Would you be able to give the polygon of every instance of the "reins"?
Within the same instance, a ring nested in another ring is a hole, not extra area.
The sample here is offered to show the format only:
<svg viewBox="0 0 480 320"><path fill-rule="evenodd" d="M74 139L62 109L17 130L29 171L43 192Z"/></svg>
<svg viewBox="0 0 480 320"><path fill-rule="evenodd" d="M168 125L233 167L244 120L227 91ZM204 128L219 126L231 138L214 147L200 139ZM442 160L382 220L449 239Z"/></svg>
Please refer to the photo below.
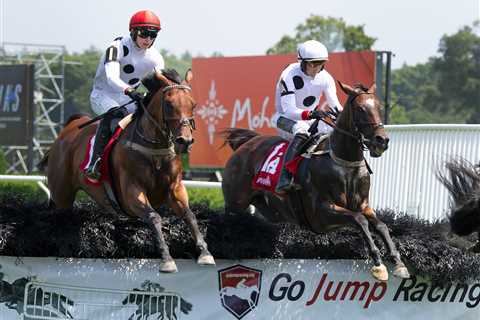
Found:
<svg viewBox="0 0 480 320"><path fill-rule="evenodd" d="M364 151L368 150L367 144L376 144L376 142L371 139L365 138L358 128L359 124L363 125L367 124L368 125L373 125L373 131L379 128L383 128L384 126L382 122L356 122L353 115L351 121L353 123L354 133L344 129L340 128L335 124L332 125L325 121L324 122L332 127L336 131L344 135L351 137L359 143L361 149ZM359 96L365 94L370 94L367 92L363 92L355 95L351 95L348 99L346 104L349 108L350 112L354 112L351 110L351 106L354 100Z"/></svg>
<svg viewBox="0 0 480 320"><path fill-rule="evenodd" d="M162 88L162 98L161 102L162 114L162 122L157 121L150 113L147 108L142 101L138 102L139 107L143 108L143 113L148 121L160 132L162 139L149 138L144 135L140 130L138 123L138 119L135 124L135 133L140 139L149 144L158 145L165 145L166 142L169 147L173 144L172 137L173 137L172 132L168 125L168 120L171 120L175 118L166 118L165 108L166 102L165 104L164 94L172 89L176 89L191 90L191 87L181 84L174 84ZM189 126L193 131L195 128L195 123L193 117L186 117L179 119L180 127Z"/></svg>

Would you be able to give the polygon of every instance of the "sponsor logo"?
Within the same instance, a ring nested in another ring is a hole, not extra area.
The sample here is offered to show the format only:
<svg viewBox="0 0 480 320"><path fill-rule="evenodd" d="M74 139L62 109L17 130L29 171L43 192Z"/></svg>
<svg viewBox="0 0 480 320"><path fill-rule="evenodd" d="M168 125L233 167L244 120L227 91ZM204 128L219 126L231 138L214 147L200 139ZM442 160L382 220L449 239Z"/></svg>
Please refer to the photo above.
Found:
<svg viewBox="0 0 480 320"><path fill-rule="evenodd" d="M213 144L214 140L214 136L216 131L216 125L218 124L219 120L223 119L224 115L228 113L224 106L220 104L218 99L216 98L217 92L215 86L215 82L216 81L212 80L210 89L209 93L209 97L206 101L204 105L200 106L197 111L197 114L203 119L207 126L207 130L209 138L209 144Z"/></svg>
<svg viewBox="0 0 480 320"><path fill-rule="evenodd" d="M75 302L67 296L59 292L49 290L38 285L28 284L36 277L25 277L19 278L10 283L4 280L4 274L0 272L0 304L4 303L7 308L14 310L20 315L23 315L22 319L30 319L31 315L48 317L48 319L58 318L67 319L73 319L72 312ZM24 313L26 309L26 315Z"/></svg>
<svg viewBox="0 0 480 320"><path fill-rule="evenodd" d="M266 113L269 101L269 97L268 96L264 98L262 105L261 110L257 115L252 112L252 104L250 98L246 98L243 105L239 99L236 99L234 103L231 123L230 127L238 127L238 122L239 122L246 118L247 123L249 130L254 130L259 128L268 127L268 128L273 127L273 122L270 117L267 116Z"/></svg>
<svg viewBox="0 0 480 320"><path fill-rule="evenodd" d="M324 273L321 277L313 293L307 295L305 302L305 306L311 306L318 302L341 301L347 300L354 301L358 301L362 302L364 308L368 308L372 302L376 302L382 299L386 293L387 287L386 283L378 282L371 283L367 281L339 281L327 280L329 273ZM290 274L286 273L281 273L274 278L270 287L268 297L274 301L281 301L285 299L292 301L296 301L305 295L306 285L304 281L300 280L293 280Z"/></svg>
<svg viewBox="0 0 480 320"><path fill-rule="evenodd" d="M22 91L22 84L8 84L6 85L0 85L0 96L1 112L18 112L20 108L20 95Z"/></svg>
<svg viewBox="0 0 480 320"><path fill-rule="evenodd" d="M421 302L426 301L434 303L443 302L450 302L465 303L467 308L473 308L478 306L480 302L480 283L469 284L459 283L444 285L436 285L418 280L414 275L409 279L404 279L399 286L394 295L393 301L416 302Z"/></svg>
<svg viewBox="0 0 480 320"><path fill-rule="evenodd" d="M278 302L287 300L291 302L299 301L306 307L310 307L320 303L351 301L357 301L365 309L369 308L375 303L386 299L387 287L387 283L383 282L333 280L329 279L328 273L323 273L320 278L315 288L307 288L308 283L301 280L296 280L288 273L280 273L273 279L268 292L269 299L273 301ZM459 283L443 285L420 280L414 276L409 279L403 279L396 289L392 299L393 302L398 302L463 303L468 308L476 308L480 303L480 283L466 284Z"/></svg>
<svg viewBox="0 0 480 320"><path fill-rule="evenodd" d="M219 281L219 288L220 298L222 306L238 319L242 318L255 308L258 304L261 286L262 271L251 268L241 265L236 265L218 271Z"/></svg>
<svg viewBox="0 0 480 320"><path fill-rule="evenodd" d="M157 319L179 319L177 314L179 311L184 314L188 314L192 309L193 305L189 302L178 295L170 292L166 292L164 287L157 283L146 280L141 285L141 289L134 288L135 293L130 293L122 302L123 305L136 305L137 307L135 312L130 315L129 319L146 319L152 316L157 316Z"/></svg>

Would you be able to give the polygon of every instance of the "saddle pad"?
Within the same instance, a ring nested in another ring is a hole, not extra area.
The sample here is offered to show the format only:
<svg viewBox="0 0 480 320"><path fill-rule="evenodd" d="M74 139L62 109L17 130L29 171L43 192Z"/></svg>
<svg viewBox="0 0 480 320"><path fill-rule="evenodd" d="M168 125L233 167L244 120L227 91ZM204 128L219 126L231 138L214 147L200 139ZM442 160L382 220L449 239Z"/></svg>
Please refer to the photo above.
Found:
<svg viewBox="0 0 480 320"><path fill-rule="evenodd" d="M123 130L121 127L118 127L113 135L110 139L103 152L100 170L101 174L101 179L98 181L93 181L89 179L85 176L84 180L87 184L91 185L100 186L103 181L111 183L110 169L110 165L108 160L113 146L115 142L118 138ZM95 135L92 135L88 142L86 149L85 155L84 159L80 165L80 169L84 172L88 167L92 159L93 146Z"/></svg>
<svg viewBox="0 0 480 320"><path fill-rule="evenodd" d="M254 177L252 183L252 187L255 189L265 190L267 191L274 192L280 175L282 166L283 158L288 146L288 142L281 142L271 148L258 173Z"/></svg>

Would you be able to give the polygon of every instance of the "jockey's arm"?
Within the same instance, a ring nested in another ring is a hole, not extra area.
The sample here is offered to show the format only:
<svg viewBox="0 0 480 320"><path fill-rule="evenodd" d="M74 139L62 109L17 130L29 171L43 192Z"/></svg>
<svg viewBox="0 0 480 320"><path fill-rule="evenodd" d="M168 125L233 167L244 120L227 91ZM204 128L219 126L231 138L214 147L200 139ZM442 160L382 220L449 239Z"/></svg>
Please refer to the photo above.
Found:
<svg viewBox="0 0 480 320"><path fill-rule="evenodd" d="M292 79L281 79L278 85L278 89L280 90L280 100L281 112L286 118L297 121L300 120L307 120L309 110L300 109L296 105L295 92L293 91L294 85Z"/></svg>
<svg viewBox="0 0 480 320"><path fill-rule="evenodd" d="M123 81L120 77L120 63L117 61L110 61L105 63L105 67L106 77L108 84L113 88L118 89L119 92L125 93L126 91L130 86Z"/></svg>
<svg viewBox="0 0 480 320"><path fill-rule="evenodd" d="M333 109L337 108L340 113L343 109L343 107L339 101L338 97L337 97L335 81L334 81L333 77L330 76L327 82L327 86L324 92L325 93L325 97L328 104L332 109Z"/></svg>

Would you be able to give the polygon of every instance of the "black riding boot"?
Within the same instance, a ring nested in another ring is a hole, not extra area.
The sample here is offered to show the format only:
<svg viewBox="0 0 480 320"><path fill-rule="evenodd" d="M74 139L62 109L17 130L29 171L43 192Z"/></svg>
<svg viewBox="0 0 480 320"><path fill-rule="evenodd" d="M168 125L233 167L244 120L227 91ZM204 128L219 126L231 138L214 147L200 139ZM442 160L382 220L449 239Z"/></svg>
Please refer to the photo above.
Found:
<svg viewBox="0 0 480 320"><path fill-rule="evenodd" d="M100 167L101 161L101 157L106 146L112 134L110 126L111 121L112 117L107 116L100 121L100 122L96 132L91 160L88 167L85 172L87 177L93 180L99 180L101 176Z"/></svg>
<svg viewBox="0 0 480 320"><path fill-rule="evenodd" d="M282 165L282 171L275 191L279 193L290 191L294 187L292 174L286 170L286 165L289 161L293 160L300 150L301 147L308 138L307 134L300 133L295 135L293 139L290 143L287 149Z"/></svg>

